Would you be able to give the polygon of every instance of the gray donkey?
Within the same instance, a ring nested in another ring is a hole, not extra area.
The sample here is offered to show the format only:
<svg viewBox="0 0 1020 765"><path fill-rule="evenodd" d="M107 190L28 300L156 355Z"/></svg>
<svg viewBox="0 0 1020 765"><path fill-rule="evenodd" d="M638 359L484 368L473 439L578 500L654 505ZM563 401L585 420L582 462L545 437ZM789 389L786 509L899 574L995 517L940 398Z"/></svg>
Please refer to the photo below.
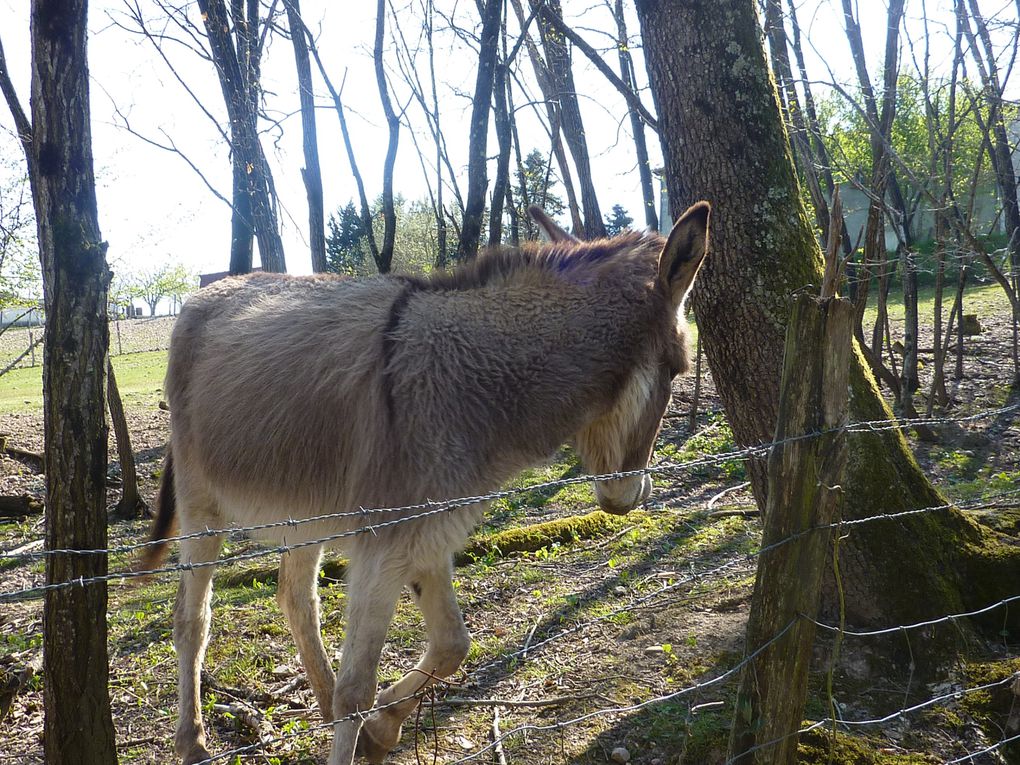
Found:
<svg viewBox="0 0 1020 765"><path fill-rule="evenodd" d="M416 518L424 501L482 495L571 442L592 474L641 470L648 462L675 376L688 368L687 342L677 314L706 254L710 207L704 201L689 208L666 239L654 233L626 233L610 239L579 243L536 208L532 213L551 241L515 249L496 249L453 271L423 278L388 276L353 279L258 274L223 280L198 293L186 303L173 332L165 387L172 427L153 538L143 568L158 566L176 522L184 535L208 529L330 517L262 530L258 536L275 544L300 545L281 556L278 596L324 719L337 721L329 765L350 765L357 751L378 764L399 740L402 722L418 706L417 691L459 669L470 641L452 587L451 555L464 544L486 508L485 502ZM183 572L178 590L173 631L179 666L179 717L174 747L188 765L209 757L201 715L199 676L209 632L212 566ZM337 676L322 642L316 580L324 537L402 519L331 543L348 556L346 634ZM427 624L428 647L415 669L376 696L379 656L400 593L408 585ZM652 486L647 474L595 482L599 507L623 514L648 499ZM220 535L182 540L180 557L183 564L214 561L220 552ZM362 508L396 508L420 506L361 515Z"/></svg>

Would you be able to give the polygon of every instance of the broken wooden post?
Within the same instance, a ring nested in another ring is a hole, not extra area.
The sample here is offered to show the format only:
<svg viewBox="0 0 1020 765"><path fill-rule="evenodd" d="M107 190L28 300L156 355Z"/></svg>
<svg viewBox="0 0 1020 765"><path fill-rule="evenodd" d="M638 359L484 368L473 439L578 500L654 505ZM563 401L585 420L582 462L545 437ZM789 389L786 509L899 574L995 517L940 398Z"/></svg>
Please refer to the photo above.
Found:
<svg viewBox="0 0 1020 765"><path fill-rule="evenodd" d="M854 310L851 301L835 297L796 296L787 333L777 429L768 461L768 494L762 544L747 631L746 655L754 657L742 670L727 761L741 765L795 764L799 730L803 714L821 584L840 497L840 485L846 462L845 433L840 429L847 423L848 383ZM825 280L831 296L838 274L838 269Z"/></svg>

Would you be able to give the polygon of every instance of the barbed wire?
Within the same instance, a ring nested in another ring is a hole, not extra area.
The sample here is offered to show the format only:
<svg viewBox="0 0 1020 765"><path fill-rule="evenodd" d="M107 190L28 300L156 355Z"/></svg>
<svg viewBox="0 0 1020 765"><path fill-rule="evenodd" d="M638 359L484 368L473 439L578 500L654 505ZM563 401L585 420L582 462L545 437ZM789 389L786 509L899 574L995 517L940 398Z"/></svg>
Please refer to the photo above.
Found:
<svg viewBox="0 0 1020 765"><path fill-rule="evenodd" d="M816 627L832 632L836 632L843 636L862 637L872 637L905 632L909 630L919 629L984 614L1001 607L1020 600L1020 595L1005 598L982 608L966 612L948 615L916 623L866 631L857 631L845 629L837 625L831 625L812 619Z"/></svg>
<svg viewBox="0 0 1020 765"><path fill-rule="evenodd" d="M972 761L978 757L985 754L990 754L1005 745L1014 742L1020 742L1020 732L994 744L984 748L976 752L970 753L964 756L945 762L944 765L957 765L964 762Z"/></svg>
<svg viewBox="0 0 1020 765"><path fill-rule="evenodd" d="M939 695L908 707L900 709L878 718L863 720L848 720L841 718L825 718L783 736L753 746L737 754L738 758L775 745L790 738L825 727L830 728L838 724L848 728L880 725L947 701L957 701L972 694L987 691L1016 681L1020 676L1020 672L1015 672L1005 678L969 688L960 689ZM961 762L983 753L979 752L951 762ZM727 759L726 765L732 765L735 759ZM1009 742L998 742L1000 746Z"/></svg>
<svg viewBox="0 0 1020 765"><path fill-rule="evenodd" d="M292 550L322 545L367 533L375 533L379 530L447 512L456 506L441 504L433 509L420 513L344 531L291 544L282 544L222 557L207 561L185 562L144 570L127 570L89 577L82 576L69 580L0 593L0 602L13 602L38 598L52 591L126 579L145 578L154 575L220 566L288 552ZM956 509L964 510L983 507L990 501L1020 494L1020 489L1012 489L968 502L942 504L890 513L878 514L861 518L808 527L770 545L749 556L752 559L772 550L801 538L810 533L873 522L899 519L919 514ZM96 551L71 551L91 553Z"/></svg>
<svg viewBox="0 0 1020 765"><path fill-rule="evenodd" d="M447 512L453 508L448 505L443 504L421 513L338 532L320 537L290 544L282 544L222 557L210 561L185 562L144 570L127 570L89 577L82 576L69 580L0 593L0 602L12 602L38 598L51 591L125 579L145 578L153 575L213 567L265 557L270 555L287 553L292 550L327 544L367 533L375 533L379 530ZM809 527L786 537L752 554L753 558L796 540L808 534L849 525L858 525L871 522L897 519L923 513L943 511L956 508L980 507L990 500L1014 496L1020 492L1017 488L966 503L949 503L891 513L880 514L861 518Z"/></svg>
<svg viewBox="0 0 1020 765"><path fill-rule="evenodd" d="M486 494L442 500L432 500L410 505L381 508L366 508L245 526L234 525L171 536L161 539L103 548L87 549L62 548L18 553L0 550L0 560L31 560L55 556L118 555L168 543L231 534L262 531L341 519L422 510L429 511L406 519L412 520L441 512L529 493L595 481L599 482L639 476L687 471L765 455L774 447L843 432L854 433L910 429L918 426L935 427L959 424L997 417L1020 410L1020 403L959 417L929 417L906 420L881 419L855 422L838 427L808 433L681 462L668 462L633 470L575 476L490 492ZM334 541L343 537L362 533L373 528L383 528L403 519L382 523L323 538L323 542ZM160 569L154 571L143 573L160 573Z"/></svg>

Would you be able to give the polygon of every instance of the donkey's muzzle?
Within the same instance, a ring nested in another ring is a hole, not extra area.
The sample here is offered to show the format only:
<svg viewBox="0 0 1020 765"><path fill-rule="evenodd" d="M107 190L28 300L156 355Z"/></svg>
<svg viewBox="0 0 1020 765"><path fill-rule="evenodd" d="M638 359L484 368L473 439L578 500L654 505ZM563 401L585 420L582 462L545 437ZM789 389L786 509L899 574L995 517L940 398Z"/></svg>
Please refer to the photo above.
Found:
<svg viewBox="0 0 1020 765"><path fill-rule="evenodd" d="M650 476L645 475L621 479L595 482L595 492L599 507L606 512L619 515L625 514L647 500L651 493L652 483Z"/></svg>

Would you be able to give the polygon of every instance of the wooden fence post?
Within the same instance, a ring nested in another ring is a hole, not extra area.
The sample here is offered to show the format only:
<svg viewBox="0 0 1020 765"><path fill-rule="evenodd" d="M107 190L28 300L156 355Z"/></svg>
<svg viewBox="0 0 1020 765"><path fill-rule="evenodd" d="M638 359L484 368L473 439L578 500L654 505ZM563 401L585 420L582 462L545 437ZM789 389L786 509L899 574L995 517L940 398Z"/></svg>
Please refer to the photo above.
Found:
<svg viewBox="0 0 1020 765"><path fill-rule="evenodd" d="M836 297L818 298L803 294L795 297L787 334L776 440L768 458L768 494L762 544L747 631L746 656L761 651L742 670L727 761L741 765L774 765L795 763L807 686L821 582L833 529L825 529L836 517L846 459L845 433L839 429L847 423L848 382L853 322L853 303ZM790 441L786 440L820 432L825 435ZM767 644L785 630L780 639Z"/></svg>

